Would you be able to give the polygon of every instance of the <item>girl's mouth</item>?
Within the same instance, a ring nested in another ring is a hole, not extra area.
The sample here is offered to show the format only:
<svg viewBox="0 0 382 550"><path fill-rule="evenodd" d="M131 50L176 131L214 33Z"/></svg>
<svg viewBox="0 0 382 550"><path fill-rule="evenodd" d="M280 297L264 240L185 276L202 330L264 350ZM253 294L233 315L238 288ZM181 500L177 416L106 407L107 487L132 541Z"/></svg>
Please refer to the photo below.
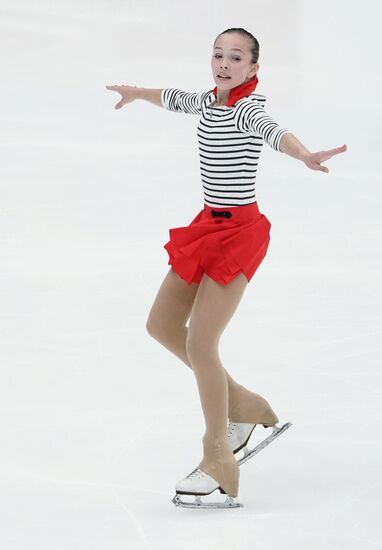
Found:
<svg viewBox="0 0 382 550"><path fill-rule="evenodd" d="M218 78L223 80L227 80L231 78L232 77L225 77L218 75L217 76Z"/></svg>

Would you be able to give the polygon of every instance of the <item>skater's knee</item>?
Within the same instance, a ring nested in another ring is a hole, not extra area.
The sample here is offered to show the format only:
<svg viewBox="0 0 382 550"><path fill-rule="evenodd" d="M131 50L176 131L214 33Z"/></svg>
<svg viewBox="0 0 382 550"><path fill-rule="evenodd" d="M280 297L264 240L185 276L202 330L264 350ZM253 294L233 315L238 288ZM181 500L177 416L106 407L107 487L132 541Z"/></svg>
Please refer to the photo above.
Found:
<svg viewBox="0 0 382 550"><path fill-rule="evenodd" d="M150 336L156 340L160 343L165 344L169 344L175 339L176 339L180 329L177 327L169 326L162 323L158 323L151 321L149 318L146 323L146 330Z"/></svg>
<svg viewBox="0 0 382 550"><path fill-rule="evenodd" d="M146 325L146 329L147 333L151 336L151 333L152 329L151 325L147 320Z"/></svg>
<svg viewBox="0 0 382 550"><path fill-rule="evenodd" d="M163 339L163 328L159 325L155 323L153 323L149 318L146 323L146 330L149 335L154 339L159 341Z"/></svg>
<svg viewBox="0 0 382 550"><path fill-rule="evenodd" d="M216 357L217 350L214 342L210 342L206 337L201 334L191 334L189 333L186 340L186 351L188 356L190 360L196 364L199 362L202 362L209 358Z"/></svg>

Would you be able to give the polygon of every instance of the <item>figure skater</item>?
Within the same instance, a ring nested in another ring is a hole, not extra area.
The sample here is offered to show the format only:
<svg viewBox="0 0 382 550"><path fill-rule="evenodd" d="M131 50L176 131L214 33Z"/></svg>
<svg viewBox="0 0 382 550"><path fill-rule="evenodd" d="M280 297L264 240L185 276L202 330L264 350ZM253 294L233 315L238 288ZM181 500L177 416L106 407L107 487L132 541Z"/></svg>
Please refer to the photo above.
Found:
<svg viewBox="0 0 382 550"><path fill-rule="evenodd" d="M328 173L328 168L320 163L346 150L346 145L333 149L312 153L288 130L279 126L264 110L265 96L254 92L258 82L259 43L253 35L242 28L230 28L218 35L213 45L211 65L215 88L204 92L186 92L175 88L149 89L126 85L111 85L105 87L122 95L114 109L119 109L137 99L143 99L173 112L199 115L198 134L201 176L204 198L203 208L187 226L169 229L170 240L163 246L168 254L170 268L159 289L148 317L146 326L148 333L190 368L195 376L205 421L205 432L203 438L203 457L197 468L175 486L174 504L192 507L237 507L242 505L234 500L239 494L239 465L291 425L277 426L278 418L265 398L237 383L223 367L218 354L219 339L237 308L247 286L266 254L270 239L270 221L259 211L255 190L256 173L261 150L264 142L273 149L303 162L308 168ZM249 453L246 445L256 425L273 428L273 434ZM227 496L225 503L208 503L201 500L202 496L212 494L216 489ZM180 496L186 494L195 496L194 503L181 500ZM241 449L248 452L238 462L234 455Z"/></svg>

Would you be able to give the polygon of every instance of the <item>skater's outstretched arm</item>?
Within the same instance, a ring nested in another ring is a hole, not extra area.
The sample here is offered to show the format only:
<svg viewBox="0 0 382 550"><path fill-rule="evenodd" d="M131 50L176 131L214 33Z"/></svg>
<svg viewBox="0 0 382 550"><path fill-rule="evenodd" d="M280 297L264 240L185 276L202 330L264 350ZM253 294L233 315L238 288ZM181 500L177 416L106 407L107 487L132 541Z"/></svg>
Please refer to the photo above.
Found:
<svg viewBox="0 0 382 550"><path fill-rule="evenodd" d="M124 105L138 99L143 99L168 110L180 113L197 114L201 114L201 104L210 92L209 91L201 92L188 92L174 88L155 89L139 88L135 86L121 85L107 85L106 88L113 91L116 91L122 95L121 100L115 105L115 109L120 109Z"/></svg>
<svg viewBox="0 0 382 550"><path fill-rule="evenodd" d="M265 142L275 150L286 154L304 162L308 168L329 173L328 167L321 166L321 162L327 160L333 156L347 150L346 144L340 147L328 150L312 153L288 130L279 126L277 122L268 114L260 103L247 100L239 101L239 106L235 114L235 118L238 129L244 132L253 132L262 136Z"/></svg>
<svg viewBox="0 0 382 550"><path fill-rule="evenodd" d="M115 109L120 109L126 104L130 103L137 99L142 99L150 102L158 106L163 107L161 99L162 89L156 89L140 88L135 86L123 85L107 85L105 88L110 90L115 91L121 94L121 100L115 105Z"/></svg>
<svg viewBox="0 0 382 550"><path fill-rule="evenodd" d="M345 144L339 147L328 150L321 151L313 153L308 150L293 134L289 132L283 135L280 142L280 151L304 162L308 168L321 171L327 173L330 171L326 166L322 166L321 162L325 161L338 154L347 151L347 145Z"/></svg>

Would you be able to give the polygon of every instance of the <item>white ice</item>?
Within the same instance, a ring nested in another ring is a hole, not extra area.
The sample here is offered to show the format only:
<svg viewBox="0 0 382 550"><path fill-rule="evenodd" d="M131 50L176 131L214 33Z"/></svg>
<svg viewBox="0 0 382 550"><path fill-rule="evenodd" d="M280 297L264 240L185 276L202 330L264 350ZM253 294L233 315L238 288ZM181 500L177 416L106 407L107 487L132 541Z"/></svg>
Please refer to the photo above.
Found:
<svg viewBox="0 0 382 550"><path fill-rule="evenodd" d="M231 1L77 0L53 1L0 0L1 71L0 256L0 484L0 548L6 550L282 550L373 550L381 548L381 350L381 138L380 23L382 11L379 1ZM152 88L174 87L195 92L214 88L209 59L215 37L229 27L245 27L260 41L259 93L267 95L267 111L313 152L348 144L348 151L324 163L330 173L310 171L303 163L264 146L257 181L257 202L272 224L270 249L221 339L220 354L225 367L237 381L268 398L282 421L293 422L292 428L242 467L238 499L245 507L232 510L185 510L172 505L175 483L194 469L202 458L203 416L194 376L183 363L148 335L145 326L150 307L169 268L165 248L169 227L187 226L203 205L196 132L198 117L177 114L140 100L115 111L120 95L105 89L106 84L127 84Z"/></svg>

